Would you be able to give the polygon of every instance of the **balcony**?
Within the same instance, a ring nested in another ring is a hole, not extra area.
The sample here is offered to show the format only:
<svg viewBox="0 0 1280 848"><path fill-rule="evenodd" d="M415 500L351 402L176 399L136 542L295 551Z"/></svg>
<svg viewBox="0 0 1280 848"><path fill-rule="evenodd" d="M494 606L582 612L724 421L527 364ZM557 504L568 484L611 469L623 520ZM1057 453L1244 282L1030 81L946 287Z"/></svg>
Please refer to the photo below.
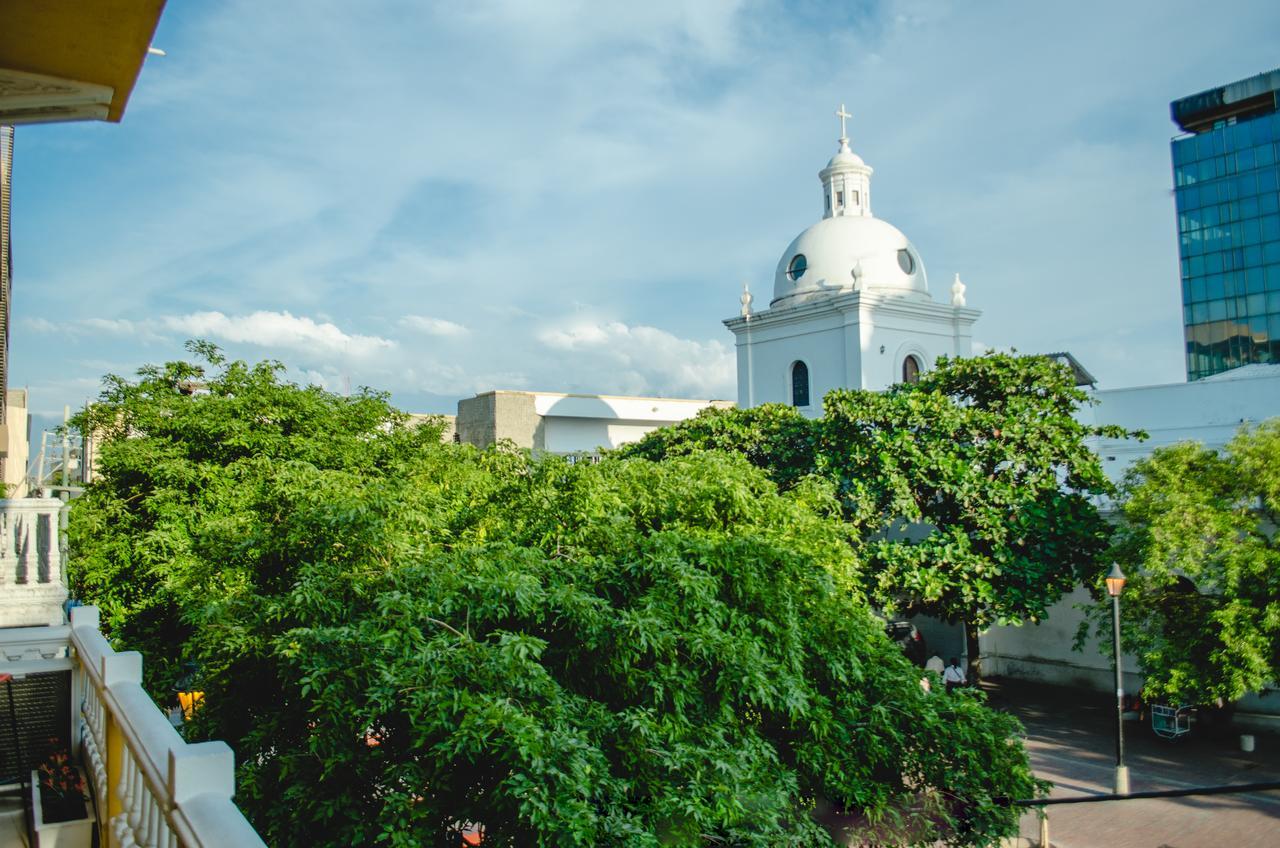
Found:
<svg viewBox="0 0 1280 848"><path fill-rule="evenodd" d="M13 675L12 683L0 683L0 767L11 780L15 755L7 695L13 692L22 770L43 759L50 737L69 740L72 753L84 769L91 797L90 814L99 833L99 844L111 848L252 848L265 845L232 800L234 792L234 754L224 742L186 743L142 687L142 656L136 652L115 652L99 630L99 616L96 607L72 608L70 623L0 628L0 673ZM13 801L0 812L0 848L28 847L27 826L21 806ZM5 595L27 584L19 583L5 588Z"/></svg>

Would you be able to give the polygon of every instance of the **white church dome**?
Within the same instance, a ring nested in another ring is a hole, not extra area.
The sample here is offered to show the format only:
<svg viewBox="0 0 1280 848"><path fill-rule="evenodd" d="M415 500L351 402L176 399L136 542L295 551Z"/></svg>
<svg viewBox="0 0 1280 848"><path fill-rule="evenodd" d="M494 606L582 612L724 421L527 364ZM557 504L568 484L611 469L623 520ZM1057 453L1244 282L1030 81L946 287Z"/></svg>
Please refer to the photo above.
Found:
<svg viewBox="0 0 1280 848"><path fill-rule="evenodd" d="M855 166L865 166L864 160L859 156L848 148L846 143L829 161L826 170L834 169L840 166L848 165Z"/></svg>
<svg viewBox="0 0 1280 848"><path fill-rule="evenodd" d="M777 265L772 305L788 305L826 294L868 290L929 297L925 267L916 249L902 232L887 222L869 215L861 216L835 216L823 219L800 234L786 249Z"/></svg>
<svg viewBox="0 0 1280 848"><path fill-rule="evenodd" d="M788 247L777 265L772 306L788 306L829 294L866 290L929 300L925 268L918 252L902 232L890 224L873 216L870 205L870 177L874 170L850 150L843 120L849 116L842 107L836 114L842 119L839 149L819 175L824 195L824 218L803 232Z"/></svg>

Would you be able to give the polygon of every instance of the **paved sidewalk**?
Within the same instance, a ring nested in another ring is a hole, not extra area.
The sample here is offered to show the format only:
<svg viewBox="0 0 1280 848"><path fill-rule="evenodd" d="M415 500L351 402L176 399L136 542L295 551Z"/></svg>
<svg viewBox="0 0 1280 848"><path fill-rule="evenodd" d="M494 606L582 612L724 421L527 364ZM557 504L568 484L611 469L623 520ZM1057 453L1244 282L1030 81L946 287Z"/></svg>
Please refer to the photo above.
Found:
<svg viewBox="0 0 1280 848"><path fill-rule="evenodd" d="M1050 842L1059 848L1276 848L1280 845L1280 791L1245 794L1049 806ZM992 705L1016 714L1027 729L1027 747L1036 775L1054 782L1053 797L1111 793L1114 773L1114 701L1106 693L1014 681L984 683ZM1280 736L1256 733L1256 750L1248 755L1238 750L1238 735L1214 738L1201 728L1173 744L1153 735L1148 722L1125 721L1126 763L1130 769L1131 792L1280 780ZM1039 830L1034 811L1023 817L1021 835L1037 840Z"/></svg>

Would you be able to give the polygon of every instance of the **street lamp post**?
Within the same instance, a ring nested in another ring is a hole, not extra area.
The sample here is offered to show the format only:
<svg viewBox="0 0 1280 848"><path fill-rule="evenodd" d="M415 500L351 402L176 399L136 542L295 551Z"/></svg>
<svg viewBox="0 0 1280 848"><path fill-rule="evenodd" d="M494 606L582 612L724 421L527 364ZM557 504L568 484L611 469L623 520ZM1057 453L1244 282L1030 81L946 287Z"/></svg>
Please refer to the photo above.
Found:
<svg viewBox="0 0 1280 848"><path fill-rule="evenodd" d="M1124 694L1122 672L1120 616L1120 598L1126 579L1118 564L1113 562L1112 569L1105 579L1108 595L1112 598L1114 663L1116 690L1116 760L1114 793L1123 795L1129 793L1129 778L1128 769L1124 762L1123 726Z"/></svg>

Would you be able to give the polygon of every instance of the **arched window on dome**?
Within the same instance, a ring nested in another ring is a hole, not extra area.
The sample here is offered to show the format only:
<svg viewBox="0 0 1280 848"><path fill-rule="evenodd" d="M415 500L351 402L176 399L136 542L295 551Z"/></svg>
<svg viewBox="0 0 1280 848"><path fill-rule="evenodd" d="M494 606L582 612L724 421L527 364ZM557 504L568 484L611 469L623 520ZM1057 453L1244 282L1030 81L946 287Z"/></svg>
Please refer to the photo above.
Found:
<svg viewBox="0 0 1280 848"><path fill-rule="evenodd" d="M902 381L905 383L918 383L920 379L921 364L918 358L914 355L909 355L903 360L902 373Z"/></svg>
<svg viewBox="0 0 1280 848"><path fill-rule="evenodd" d="M810 389L809 372L805 362L798 360L792 364L791 375L791 395L792 405L796 407L808 407L810 403Z"/></svg>

